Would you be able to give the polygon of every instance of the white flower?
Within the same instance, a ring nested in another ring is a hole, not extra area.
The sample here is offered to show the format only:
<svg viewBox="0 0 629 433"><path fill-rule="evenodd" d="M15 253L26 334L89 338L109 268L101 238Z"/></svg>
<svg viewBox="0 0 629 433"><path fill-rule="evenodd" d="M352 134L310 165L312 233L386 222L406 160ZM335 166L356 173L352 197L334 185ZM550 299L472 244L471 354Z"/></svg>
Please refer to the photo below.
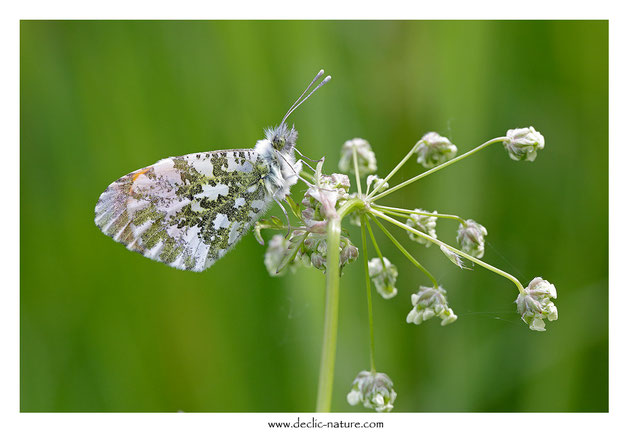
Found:
<svg viewBox="0 0 629 433"><path fill-rule="evenodd" d="M519 294L516 300L517 310L521 316L523 321L528 324L531 330L540 331L545 331L545 324L544 319L553 321L558 319L558 311L551 299L557 299L557 294L555 286L540 277L535 277L524 290L524 294Z"/></svg>
<svg viewBox="0 0 629 433"><path fill-rule="evenodd" d="M406 222L406 225L430 236L434 238L437 238L436 228L437 218L436 216L424 215L417 213L418 214L412 213ZM408 232L410 239L415 241L428 247L432 246L432 242L414 233ZM414 212L430 213L422 209L415 209ZM437 213L435 210L433 214Z"/></svg>
<svg viewBox="0 0 629 433"><path fill-rule="evenodd" d="M384 182L384 179L380 179L377 175L369 175L366 182L367 186L367 190L378 190L378 192L381 192L389 188L389 186L388 182ZM371 189L371 186L373 182L373 189Z"/></svg>
<svg viewBox="0 0 629 433"><path fill-rule="evenodd" d="M473 220L467 219L464 224L460 224L457 233L457 240L463 252L467 253L477 258L482 258L484 254L484 238L487 234L487 229Z"/></svg>
<svg viewBox="0 0 629 433"><path fill-rule="evenodd" d="M398 274L396 266L390 263L390 261L385 257L381 258L377 257L372 259L368 262L368 269L369 275L378 292L385 299L389 299L397 295L397 291L395 285Z"/></svg>
<svg viewBox="0 0 629 433"><path fill-rule="evenodd" d="M356 149L357 155L357 160L359 175L363 176L367 174L374 173L377 169L377 164L375 154L371 149L370 144L365 140L361 138L356 138L346 141L343 145L341 151L341 157L339 163L339 171L346 173L354 173L353 149Z"/></svg>
<svg viewBox="0 0 629 433"><path fill-rule="evenodd" d="M406 319L407 323L419 324L433 317L437 316L442 319L440 324L443 326L454 322L457 318L452 309L448 307L446 296L446 291L440 286L436 288L432 287L420 286L419 291L411 296L413 308L408 314Z"/></svg>
<svg viewBox="0 0 629 433"><path fill-rule="evenodd" d="M378 412L390 412L393 408L393 404L397 395L393 388L393 384L390 378L384 373L374 373L367 371L361 371L357 376L353 382L351 391L348 393L347 398L348 403L353 406L362 402L363 406L370 409L374 409Z"/></svg>
<svg viewBox="0 0 629 433"><path fill-rule="evenodd" d="M506 132L507 140L504 141L504 145L511 159L521 161L521 160L534 161L537 155L537 150L540 150L544 148L545 141L543 136L531 126L532 127L524 128L511 129Z"/></svg>
<svg viewBox="0 0 629 433"><path fill-rule="evenodd" d="M360 391L353 389L348 394L346 398L347 398L347 402L352 406L354 406L358 404L361 400L361 395Z"/></svg>
<svg viewBox="0 0 629 433"><path fill-rule="evenodd" d="M416 151L418 155L417 162L424 166L426 168L430 168L443 163L455 157L457 152L457 148L448 138L441 136L435 132L429 132L423 136Z"/></svg>
<svg viewBox="0 0 629 433"><path fill-rule="evenodd" d="M318 163L317 167L315 183L308 188L301 203L304 207L302 211L302 218L309 231L313 232L324 233L327 225L327 219L336 216L336 207L349 198L348 191L350 187L349 177L343 174L321 175L321 169L322 163Z"/></svg>

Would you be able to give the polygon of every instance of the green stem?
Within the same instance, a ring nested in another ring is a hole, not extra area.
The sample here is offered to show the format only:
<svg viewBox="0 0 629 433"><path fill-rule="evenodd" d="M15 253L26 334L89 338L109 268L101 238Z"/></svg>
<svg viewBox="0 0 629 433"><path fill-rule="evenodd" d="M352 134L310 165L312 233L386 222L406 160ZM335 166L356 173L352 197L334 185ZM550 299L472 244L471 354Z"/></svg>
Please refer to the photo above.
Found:
<svg viewBox="0 0 629 433"><path fill-rule="evenodd" d="M379 257L381 261L383 268L383 270L386 269L386 265L384 261L384 258L379 248L372 230L368 220L366 222L368 233L369 231L370 238Z"/></svg>
<svg viewBox="0 0 629 433"><path fill-rule="evenodd" d="M376 218L372 218L373 221L394 244L407 258L410 261L423 272L424 272L431 281L436 289L438 287L438 283L434 276L412 256L399 242Z"/></svg>
<svg viewBox="0 0 629 433"><path fill-rule="evenodd" d="M362 195L360 179L358 167L357 153L356 146L352 147L353 159L354 168L358 195L360 196Z"/></svg>
<svg viewBox="0 0 629 433"><path fill-rule="evenodd" d="M477 152L494 143L503 141L507 139L506 137L499 137L488 141L469 151L457 157L443 163L414 177L391 188L371 198L373 202L416 181L437 171L463 159Z"/></svg>
<svg viewBox="0 0 629 433"><path fill-rule="evenodd" d="M301 176L306 178L307 179L312 182L315 182L315 176L305 171L300 172L300 174Z"/></svg>
<svg viewBox="0 0 629 433"><path fill-rule="evenodd" d="M341 221L339 217L329 219L327 227L327 250L326 273L326 290L325 311L323 344L320 367L318 391L316 406L316 412L329 412L331 407L334 373L335 354L338 328L339 294L340 281L339 264L339 255L341 228Z"/></svg>
<svg viewBox="0 0 629 433"><path fill-rule="evenodd" d="M403 217L408 217L408 215L401 215L404 214L416 214L420 215L433 216L438 218L453 219L458 221L462 224L466 225L466 221L458 216L450 214L442 214L426 212L412 210L379 205L372 205L373 208L382 212Z"/></svg>
<svg viewBox="0 0 629 433"><path fill-rule="evenodd" d="M368 222L364 214L361 218L361 234L363 250L363 259L365 271L366 287L368 310L370 341L370 364L372 373L376 373L375 358L375 344L373 319L372 296L368 266L367 245L365 226Z"/></svg>
<svg viewBox="0 0 629 433"><path fill-rule="evenodd" d="M510 274L476 258L445 243L422 232L408 226L372 208L372 214L402 228L431 242L447 249L503 277L513 282L516 286L521 294L524 294L524 289L519 280Z"/></svg>
<svg viewBox="0 0 629 433"><path fill-rule="evenodd" d="M389 174L385 177L384 181L369 194L368 197L369 198L373 197L381 188L408 160L411 156L417 149L421 142L421 140L415 144L407 154Z"/></svg>
<svg viewBox="0 0 629 433"><path fill-rule="evenodd" d="M341 228L341 220L357 207L364 207L363 200L356 198L346 201L339 209L336 216L329 219L327 227L327 249L326 272L326 295L323 342L316 407L316 412L329 412L331 407L333 384L336 344L338 329L339 293L340 281L340 259L339 255Z"/></svg>

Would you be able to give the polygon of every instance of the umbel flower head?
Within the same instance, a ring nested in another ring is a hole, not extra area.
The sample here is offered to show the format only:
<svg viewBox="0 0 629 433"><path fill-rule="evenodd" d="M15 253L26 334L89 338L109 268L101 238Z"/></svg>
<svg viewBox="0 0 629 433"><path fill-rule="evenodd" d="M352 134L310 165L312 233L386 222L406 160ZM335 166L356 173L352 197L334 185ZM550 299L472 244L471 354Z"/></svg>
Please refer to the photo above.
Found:
<svg viewBox="0 0 629 433"><path fill-rule="evenodd" d="M544 319L553 321L558 319L558 311L551 299L557 299L557 294L555 286L540 277L535 277L524 290L524 294L519 294L516 300L517 310L521 316L523 321L528 324L531 330L540 331L545 331L545 324Z"/></svg>
<svg viewBox="0 0 629 433"><path fill-rule="evenodd" d="M386 257L381 258L377 257L372 259L368 262L368 268L369 276L374 284L379 294L385 299L389 299L397 295L397 290L395 285L398 274L397 267L391 263Z"/></svg>
<svg viewBox="0 0 629 433"><path fill-rule="evenodd" d="M412 213L406 222L406 225L424 233L434 238L437 238L436 228L437 220L436 216L425 215L418 213ZM411 232L408 232L409 238L428 247L432 246L432 242ZM414 209L415 212L430 213L422 209ZM435 210L433 214L437 213Z"/></svg>
<svg viewBox="0 0 629 433"><path fill-rule="evenodd" d="M442 136L435 132L430 132L425 134L418 143L419 145L416 151L418 155L417 162L426 168L430 168L443 163L455 157L457 152L457 148L456 145L452 144L448 138Z"/></svg>
<svg viewBox="0 0 629 433"><path fill-rule="evenodd" d="M393 404L397 395L393 388L393 384L390 378L384 373L380 373L365 371L361 371L357 376L353 382L351 391L347 394L347 400L350 405L355 406L361 402L365 408L374 409L378 412L390 412L393 408Z"/></svg>
<svg viewBox="0 0 629 433"><path fill-rule="evenodd" d="M331 175L321 175L317 176L315 185L310 186L304 195L302 203L304 209L302 212L302 219L310 230L317 231L323 231L318 229L324 229L328 218L335 215L337 205L349 198L348 190L350 187L350 182L347 175L335 173Z"/></svg>
<svg viewBox="0 0 629 433"><path fill-rule="evenodd" d="M484 238L487 234L486 228L471 219L467 219L464 225L462 222L459 226L457 234L457 240L461 246L461 249L466 253L478 258L482 258L484 254Z"/></svg>
<svg viewBox="0 0 629 433"><path fill-rule="evenodd" d="M440 286L436 288L432 287L420 286L419 291L411 296L413 308L409 313L406 319L407 323L421 324L424 321L436 316L442 319L441 323L442 327L457 320L457 317L447 303L446 295L446 291Z"/></svg>
<svg viewBox="0 0 629 433"><path fill-rule="evenodd" d="M534 161L537 155L537 150L540 150L544 148L545 141L543 136L531 126L532 127L524 128L511 129L506 132L507 140L504 141L504 145L511 159L520 161L524 160L529 161Z"/></svg>
<svg viewBox="0 0 629 433"><path fill-rule="evenodd" d="M354 173L353 154L353 150L355 149L357 153L357 164L360 177L376 172L377 166L375 154L372 150L370 144L365 140L361 138L355 138L347 141L343 145L341 151L341 157L339 163L339 171L346 173Z"/></svg>

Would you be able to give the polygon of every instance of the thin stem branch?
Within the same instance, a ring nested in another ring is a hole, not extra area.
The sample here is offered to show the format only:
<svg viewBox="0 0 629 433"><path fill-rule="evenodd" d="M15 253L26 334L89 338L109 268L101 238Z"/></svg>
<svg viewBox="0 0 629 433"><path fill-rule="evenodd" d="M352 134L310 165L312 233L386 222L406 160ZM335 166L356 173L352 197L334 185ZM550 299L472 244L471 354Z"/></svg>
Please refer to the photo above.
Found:
<svg viewBox="0 0 629 433"><path fill-rule="evenodd" d="M357 152L357 150L355 146L353 148L352 146L353 161L356 180L356 182L358 194L360 197L362 194L361 185L358 167Z"/></svg>
<svg viewBox="0 0 629 433"><path fill-rule="evenodd" d="M494 143L503 141L507 139L506 137L499 137L488 141L469 151L461 155L443 163L414 177L391 188L375 196L372 196L372 201L375 201L412 183L437 171L463 159L477 152Z"/></svg>
<svg viewBox="0 0 629 433"><path fill-rule="evenodd" d="M521 294L524 294L524 288L517 278L512 275L497 268L487 263L453 247L445 243L422 232L410 227L379 211L372 209L372 214L402 228L431 242L447 249L503 277L513 282L516 286Z"/></svg>
<svg viewBox="0 0 629 433"><path fill-rule="evenodd" d="M363 250L363 259L365 271L366 288L368 311L370 342L370 364L372 373L376 373L375 358L375 344L373 320L373 316L372 297L370 280L368 267L367 244L365 226L368 222L364 214L361 218L361 235Z"/></svg>
<svg viewBox="0 0 629 433"><path fill-rule="evenodd" d="M305 171L301 171L300 174L302 176L306 178L310 181L313 182L315 182L315 176Z"/></svg>
<svg viewBox="0 0 629 433"><path fill-rule="evenodd" d="M411 156L417 149L421 142L421 140L415 144L407 154L389 174L385 177L384 181L371 192L368 196L369 199L374 196L381 188L408 160Z"/></svg>
<svg viewBox="0 0 629 433"><path fill-rule="evenodd" d="M368 232L369 232L370 238L379 257L381 261L383 268L383 270L386 269L386 265L382 254L377 243L374 235L368 220L366 220L366 224Z"/></svg>
<svg viewBox="0 0 629 433"><path fill-rule="evenodd" d="M340 283L339 262L339 255L341 228L341 218L335 217L328 220L327 235L326 285L325 313L323 342L316 407L316 412L329 412L331 407L334 373L336 345L338 330L339 292Z"/></svg>
<svg viewBox="0 0 629 433"><path fill-rule="evenodd" d="M424 272L431 281L436 289L438 287L438 283L434 276L412 256L399 242L376 218L372 217L371 218L374 222L382 231L394 244L407 258L410 261L423 272Z"/></svg>
<svg viewBox="0 0 629 433"><path fill-rule="evenodd" d="M409 216L401 214L416 214L420 215L433 216L439 218L452 219L456 220L465 225L466 225L466 221L462 218L456 215L448 214L440 214L436 213L424 212L414 210L378 205L373 204L372 207L385 213L405 217Z"/></svg>

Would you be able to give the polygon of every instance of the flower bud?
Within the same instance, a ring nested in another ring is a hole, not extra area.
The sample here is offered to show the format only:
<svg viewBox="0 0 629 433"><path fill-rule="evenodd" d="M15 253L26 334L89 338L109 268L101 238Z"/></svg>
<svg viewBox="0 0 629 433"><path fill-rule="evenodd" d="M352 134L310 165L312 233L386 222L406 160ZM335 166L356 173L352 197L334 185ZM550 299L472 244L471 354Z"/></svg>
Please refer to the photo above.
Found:
<svg viewBox="0 0 629 433"><path fill-rule="evenodd" d="M424 233L434 238L437 238L436 229L437 217L428 215L417 214L413 213L407 220L406 225ZM408 232L410 239L415 241L428 247L432 246L432 242L420 236L410 232ZM430 213L422 209L414 209L415 212ZM437 213L435 210L433 214Z"/></svg>
<svg viewBox="0 0 629 433"><path fill-rule="evenodd" d="M303 246L299 254L301 260L306 266L311 265L315 268L325 272L327 268L327 234L325 233L310 233L303 243ZM347 237L341 235L339 250L339 264L341 272L346 265L356 260L358 256L358 250Z"/></svg>
<svg viewBox="0 0 629 433"><path fill-rule="evenodd" d="M411 296L413 308L408 314L406 319L407 323L419 324L433 317L437 316L442 319L440 324L443 326L454 322L457 318L452 309L448 307L446 296L446 291L440 286L436 288L432 287L420 286L419 291Z"/></svg>
<svg viewBox="0 0 629 433"><path fill-rule="evenodd" d="M519 294L516 300L517 310L521 316L523 321L528 324L531 330L540 331L545 331L545 324L544 319L553 321L558 319L558 310L550 298L557 299L557 294L555 286L540 277L535 277L524 290L524 293Z"/></svg>
<svg viewBox="0 0 629 433"><path fill-rule="evenodd" d="M389 186L388 182L384 182L384 179L380 179L377 175L369 175L366 182L367 186L367 190L378 190L378 192L381 192L389 188ZM373 182L373 188L371 188L372 184Z"/></svg>
<svg viewBox="0 0 629 433"><path fill-rule="evenodd" d="M521 161L521 160L534 161L537 155L537 150L540 150L544 148L545 141L543 136L531 126L532 127L525 128L509 129L506 134L507 138L504 142L504 145L511 159Z"/></svg>
<svg viewBox="0 0 629 433"><path fill-rule="evenodd" d="M395 285L398 274L396 266L390 263L390 261L385 257L381 258L377 257L372 259L368 263L368 273L376 289L384 299L389 299L395 296L397 292Z"/></svg>
<svg viewBox="0 0 629 433"><path fill-rule="evenodd" d="M339 171L346 173L354 173L353 149L356 149L358 170L361 177L368 174L373 173L377 170L377 164L375 154L372 150L370 144L365 140L361 138L356 138L346 141L343 145L341 151L341 157L339 163Z"/></svg>
<svg viewBox="0 0 629 433"><path fill-rule="evenodd" d="M358 248L354 246L351 242L349 238L342 236L340 241L341 245L340 258L340 264L341 270L346 264L351 263L357 259L359 254Z"/></svg>
<svg viewBox="0 0 629 433"><path fill-rule="evenodd" d="M367 371L361 371L353 381L351 390L347 396L348 403L353 406L361 402L365 408L374 409L378 412L390 412L393 408L393 404L397 395L393 388L393 384L390 378L384 373L374 373Z"/></svg>
<svg viewBox="0 0 629 433"><path fill-rule="evenodd" d="M457 240L463 252L471 255L477 258L482 258L484 254L484 238L487 234L487 230L481 225L470 219L467 219L464 224L460 224L457 233Z"/></svg>
<svg viewBox="0 0 629 433"><path fill-rule="evenodd" d="M423 136L416 151L418 155L417 162L426 168L430 168L443 163L455 157L457 152L457 148L448 138L441 136L435 132L429 132Z"/></svg>

